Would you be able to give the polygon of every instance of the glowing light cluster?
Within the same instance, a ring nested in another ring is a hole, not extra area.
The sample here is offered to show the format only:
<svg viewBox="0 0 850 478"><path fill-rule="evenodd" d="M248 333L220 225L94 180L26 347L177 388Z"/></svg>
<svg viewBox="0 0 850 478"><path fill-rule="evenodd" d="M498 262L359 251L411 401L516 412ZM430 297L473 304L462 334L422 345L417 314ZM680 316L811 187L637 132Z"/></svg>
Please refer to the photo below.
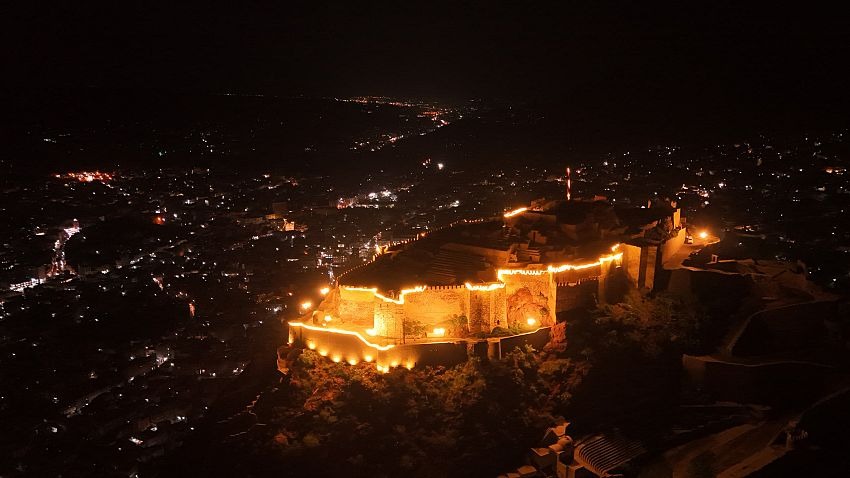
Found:
<svg viewBox="0 0 850 478"><path fill-rule="evenodd" d="M469 291L491 291L503 288L505 287L505 283L501 282L492 283L484 285L474 285L466 281L465 286Z"/></svg>
<svg viewBox="0 0 850 478"><path fill-rule="evenodd" d="M114 175L111 173L96 171L81 171L79 172L69 172L65 174L56 174L55 178L73 179L82 182L91 182L98 181L103 183L107 183L113 179Z"/></svg>
<svg viewBox="0 0 850 478"><path fill-rule="evenodd" d="M465 286L468 290L475 291L491 291L506 287L502 279L502 275L514 275L516 274L538 276L548 273L559 273L571 270L582 270L598 266L608 262L622 259L623 253L609 254L611 255L602 256L596 261L591 263L575 265L571 264L565 264L557 266L550 265L545 269L498 269L497 274L499 282L482 285L476 285L466 282ZM428 288L424 285L404 289L400 293L397 300L379 293L377 287L371 287L341 286L344 290L370 292L375 296L385 301L401 305L405 303L404 297L408 294L422 292ZM619 248L619 244L612 246L611 250L615 251Z"/></svg>
<svg viewBox="0 0 850 478"><path fill-rule="evenodd" d="M621 260L623 255L621 252L600 257L597 261L590 263L577 265L569 264L565 264L557 266L550 265L545 269L499 269L497 275L500 281L503 275L529 275L536 276L548 273L559 273L571 270L582 270L594 267L599 266L605 263L617 260Z"/></svg>
<svg viewBox="0 0 850 478"><path fill-rule="evenodd" d="M399 293L398 299L391 298L379 293L376 287L369 288L346 286L342 286L343 289L353 291L366 291L370 292L375 296L385 301L401 305L404 304L404 296L410 293L416 293L424 291L428 286L421 285L412 288L404 289Z"/></svg>
<svg viewBox="0 0 850 478"><path fill-rule="evenodd" d="M570 270L581 270L601 265L608 262L622 259L622 253L618 253L605 256L601 256L596 262L586 264L576 265L567 264L559 266L548 266L547 271L551 273L558 273Z"/></svg>
<svg viewBox="0 0 850 478"><path fill-rule="evenodd" d="M515 216L524 212L528 210L528 207L521 207L504 213L504 218L509 218Z"/></svg>

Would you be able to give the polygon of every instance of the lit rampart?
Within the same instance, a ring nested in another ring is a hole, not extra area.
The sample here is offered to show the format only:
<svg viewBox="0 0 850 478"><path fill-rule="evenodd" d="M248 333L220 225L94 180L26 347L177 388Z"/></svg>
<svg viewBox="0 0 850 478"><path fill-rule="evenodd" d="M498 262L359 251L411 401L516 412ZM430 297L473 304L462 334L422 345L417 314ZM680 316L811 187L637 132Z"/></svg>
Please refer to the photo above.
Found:
<svg viewBox="0 0 850 478"><path fill-rule="evenodd" d="M387 371L392 367L400 366L411 367L419 362L421 347L425 345L434 346L451 342L425 342L401 345L396 337L373 338L379 335L391 335L383 319L373 318L373 328L365 328L361 331L328 326L334 322L334 317L326 315L324 326L310 325L300 321L290 323L290 341L299 336L309 348L313 349L337 362L343 361L354 364L362 361L375 362L379 370ZM539 269L499 269L497 273L498 281L485 284L464 283L464 288L471 292L491 292L507 287L503 276L518 275L540 276L546 274L554 275L568 271L589 269L622 260L623 253L617 252L600 257L593 263L552 265ZM425 284L400 290L397 298L380 293L377 287L340 286L342 290L368 292L385 303L403 305L408 294L418 294L430 289ZM618 245L614 245L612 251L618 251ZM374 341L384 341L383 345Z"/></svg>
<svg viewBox="0 0 850 478"><path fill-rule="evenodd" d="M501 358L503 353L529 342L530 337L538 337L533 345L540 349L548 338L548 327L542 327L509 337L450 341L425 341L416 343L380 345L372 342L356 332L338 329L312 326L298 322L290 322L289 341L291 345L296 339L304 342L309 349L313 350L337 363L343 362L353 365L363 362L374 363L378 371L386 373L392 368L403 367L411 369L418 364L425 365L451 365L464 362L468 359L468 348L471 343L486 343L486 348L475 347L480 357Z"/></svg>

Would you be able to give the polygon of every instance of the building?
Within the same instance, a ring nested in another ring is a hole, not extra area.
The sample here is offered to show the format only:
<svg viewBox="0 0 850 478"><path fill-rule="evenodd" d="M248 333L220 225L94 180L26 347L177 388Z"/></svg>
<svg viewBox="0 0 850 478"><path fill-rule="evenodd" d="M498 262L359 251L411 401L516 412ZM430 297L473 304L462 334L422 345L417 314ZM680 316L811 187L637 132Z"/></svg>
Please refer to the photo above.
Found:
<svg viewBox="0 0 850 478"><path fill-rule="evenodd" d="M299 339L334 359L347 361L376 360L379 367L420 363L423 351L448 343L501 342L501 338L539 334L559 320L568 320L569 311L604 300L632 282L653 273L658 261L647 261L650 248L666 247L667 239L683 237L677 208L656 208L639 216L645 223L637 226L620 218L625 215L603 200L538 202L534 207L515 209L498 218L463 222L396 245L380 248L373 261L341 275L317 307L305 304L305 315L290 324L291 340ZM487 345L488 355L493 355L495 346ZM659 223L668 229L659 232Z"/></svg>

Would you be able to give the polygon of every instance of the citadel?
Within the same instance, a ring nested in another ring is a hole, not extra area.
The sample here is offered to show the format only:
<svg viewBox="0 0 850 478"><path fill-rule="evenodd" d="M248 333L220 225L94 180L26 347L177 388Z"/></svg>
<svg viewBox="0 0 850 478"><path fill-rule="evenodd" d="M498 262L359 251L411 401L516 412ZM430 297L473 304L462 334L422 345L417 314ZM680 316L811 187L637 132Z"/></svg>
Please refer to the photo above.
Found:
<svg viewBox="0 0 850 478"><path fill-rule="evenodd" d="M375 361L379 370L386 371L391 367L454 362L464 359L468 353L500 357L502 348L529 343L538 347L547 341L550 327L560 320L569 320L570 311L595 302L613 301L627 288L652 289L660 265L678 252L688 236L676 203L619 208L598 197L589 199L539 200L498 217L464 222L424 234L411 241L380 248L373 260L340 276L332 288L323 290L324 298L316 308L310 307L299 320L290 322L290 342L298 340L336 361Z"/></svg>

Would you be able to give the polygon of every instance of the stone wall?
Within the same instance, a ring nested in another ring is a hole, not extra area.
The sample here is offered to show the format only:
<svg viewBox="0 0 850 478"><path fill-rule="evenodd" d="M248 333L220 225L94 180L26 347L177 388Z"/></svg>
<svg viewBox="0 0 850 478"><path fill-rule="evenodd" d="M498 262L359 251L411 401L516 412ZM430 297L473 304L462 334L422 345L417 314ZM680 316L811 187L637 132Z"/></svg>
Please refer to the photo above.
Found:
<svg viewBox="0 0 850 478"><path fill-rule="evenodd" d="M480 332L489 333L494 327L498 326L505 327L506 323L506 304L505 289L501 288L490 291L469 291L469 331L474 334Z"/></svg>
<svg viewBox="0 0 850 478"><path fill-rule="evenodd" d="M623 267L625 270L627 276L634 287L639 288L644 287L640 280L642 270L641 265L642 251L641 247L623 243L620 245L620 249L623 253Z"/></svg>
<svg viewBox="0 0 850 478"><path fill-rule="evenodd" d="M467 305L467 289L463 286L430 286L422 292L406 294L403 308L404 320L420 322L429 329L443 322L450 320L455 316L468 316Z"/></svg>
<svg viewBox="0 0 850 478"><path fill-rule="evenodd" d="M594 300L594 296L597 296L599 284L598 280L585 280L581 282L570 284L558 284L557 288L556 309L556 313L592 305Z"/></svg>
<svg viewBox="0 0 850 478"><path fill-rule="evenodd" d="M662 258L661 259L662 264L666 262L679 251L684 244L686 233L686 229L679 229L677 234L660 245Z"/></svg>
<svg viewBox="0 0 850 478"><path fill-rule="evenodd" d="M340 326L346 326L368 328L373 327L373 320L375 309L375 304L378 300L371 291L355 290L351 290L343 288L339 288L339 301L336 312L334 315Z"/></svg>
<svg viewBox="0 0 850 478"><path fill-rule="evenodd" d="M403 333L404 306L403 305L378 299L374 303L374 327L378 336L393 337L402 337Z"/></svg>
<svg viewBox="0 0 850 478"><path fill-rule="evenodd" d="M577 283L589 279L594 279L602 274L602 265L597 265L597 266L576 270L569 270L555 274L554 281L559 284Z"/></svg>

